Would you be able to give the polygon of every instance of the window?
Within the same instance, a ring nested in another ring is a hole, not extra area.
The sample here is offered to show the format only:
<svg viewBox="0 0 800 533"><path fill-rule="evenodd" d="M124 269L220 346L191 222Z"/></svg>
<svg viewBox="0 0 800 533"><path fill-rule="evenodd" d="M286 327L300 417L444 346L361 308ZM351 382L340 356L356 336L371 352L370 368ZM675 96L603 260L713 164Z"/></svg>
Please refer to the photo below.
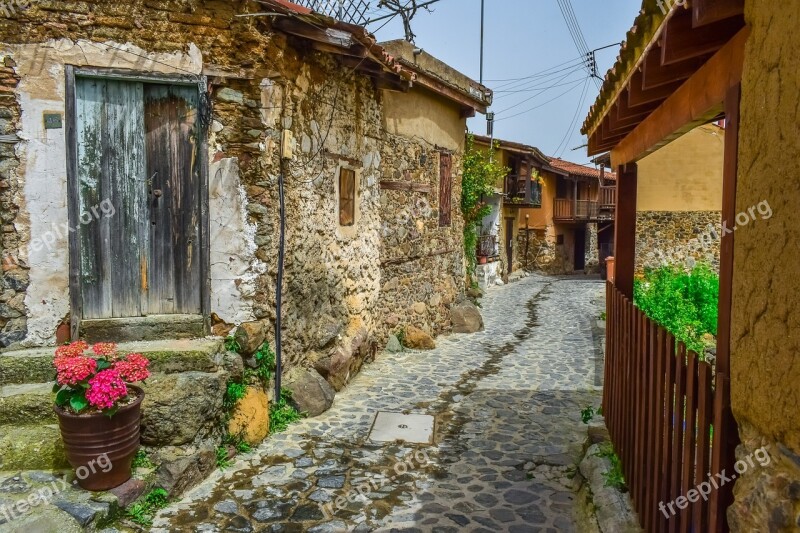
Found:
<svg viewBox="0 0 800 533"><path fill-rule="evenodd" d="M353 226L355 222L356 186L355 171L341 167L339 179L339 224L342 226Z"/></svg>
<svg viewBox="0 0 800 533"><path fill-rule="evenodd" d="M451 226L451 207L452 185L452 158L451 154L442 152L440 155L440 176L439 199L439 227Z"/></svg>

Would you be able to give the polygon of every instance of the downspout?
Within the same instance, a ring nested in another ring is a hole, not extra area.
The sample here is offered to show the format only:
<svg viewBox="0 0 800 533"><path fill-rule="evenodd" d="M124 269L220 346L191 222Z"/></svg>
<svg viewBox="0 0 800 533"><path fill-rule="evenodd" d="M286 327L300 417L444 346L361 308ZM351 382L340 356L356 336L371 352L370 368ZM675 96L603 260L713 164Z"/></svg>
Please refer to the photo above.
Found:
<svg viewBox="0 0 800 533"><path fill-rule="evenodd" d="M285 82L282 86L281 139L281 144L279 148L279 169L278 184L279 206L279 242L276 287L276 308L275 331L276 356L275 379L275 395L273 401L279 402L281 397L282 379L282 291L284 272L285 240L285 195L284 186L288 163L291 156L291 147L283 145L288 141L289 135L286 136L285 123L287 104L287 88Z"/></svg>

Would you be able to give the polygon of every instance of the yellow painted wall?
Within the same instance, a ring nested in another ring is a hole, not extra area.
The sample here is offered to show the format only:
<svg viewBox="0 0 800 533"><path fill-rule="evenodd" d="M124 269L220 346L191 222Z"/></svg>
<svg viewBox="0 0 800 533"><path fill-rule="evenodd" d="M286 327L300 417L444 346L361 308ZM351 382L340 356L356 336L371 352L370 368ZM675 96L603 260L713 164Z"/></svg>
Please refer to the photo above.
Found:
<svg viewBox="0 0 800 533"><path fill-rule="evenodd" d="M462 150L465 142L466 119L461 117L461 111L459 107L451 102L427 90L420 88L405 93L382 91L382 100L384 107L384 126L390 133L413 137L424 138L430 143L451 150L458 151Z"/></svg>
<svg viewBox="0 0 800 533"><path fill-rule="evenodd" d="M637 211L720 211L722 206L722 181L724 146L724 129L712 124L708 124L697 128L638 162Z"/></svg>

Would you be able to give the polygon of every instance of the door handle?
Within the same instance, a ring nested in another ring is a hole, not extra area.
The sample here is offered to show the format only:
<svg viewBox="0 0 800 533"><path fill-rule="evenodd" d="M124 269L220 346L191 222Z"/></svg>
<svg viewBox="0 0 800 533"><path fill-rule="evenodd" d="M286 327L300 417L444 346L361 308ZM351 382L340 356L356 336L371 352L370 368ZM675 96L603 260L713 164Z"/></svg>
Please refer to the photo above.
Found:
<svg viewBox="0 0 800 533"><path fill-rule="evenodd" d="M161 189L154 189L152 193L156 198L160 198L162 195L163 194Z"/></svg>

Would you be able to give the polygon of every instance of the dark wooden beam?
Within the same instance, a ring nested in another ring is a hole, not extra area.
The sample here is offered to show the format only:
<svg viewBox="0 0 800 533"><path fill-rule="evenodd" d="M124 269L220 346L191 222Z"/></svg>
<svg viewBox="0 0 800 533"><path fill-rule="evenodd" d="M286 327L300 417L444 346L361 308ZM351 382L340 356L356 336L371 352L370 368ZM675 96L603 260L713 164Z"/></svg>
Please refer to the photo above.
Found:
<svg viewBox="0 0 800 533"><path fill-rule="evenodd" d="M630 163L618 167L617 182L618 196L615 215L615 235L614 239L615 247L614 255L615 259L615 284L619 291L629 298L633 299L633 284L635 268L636 215L638 171L636 163Z"/></svg>
<svg viewBox="0 0 800 533"><path fill-rule="evenodd" d="M345 48L327 43L315 41L311 43L314 49L319 51L333 54L359 58L366 58L369 52L365 46L359 44L355 44L348 48Z"/></svg>
<svg viewBox="0 0 800 533"><path fill-rule="evenodd" d="M656 103L660 103L676 90L683 82L682 80L676 80L668 84L664 85L648 90L643 90L643 73L637 69L633 74L629 82L628 89L628 103L630 107L635 107L647 104Z"/></svg>
<svg viewBox="0 0 800 533"><path fill-rule="evenodd" d="M691 10L682 10L668 20L661 39L662 65L670 65L715 52L725 45L744 25L744 18L740 16L723 20L709 24L701 28L694 29L692 24L693 16Z"/></svg>
<svg viewBox="0 0 800 533"><path fill-rule="evenodd" d="M693 0L692 6L693 16L693 26L696 28L741 15L744 13L744 0Z"/></svg>
<svg viewBox="0 0 800 533"><path fill-rule="evenodd" d="M677 81L685 81L705 63L710 58L710 54L685 61L668 65L661 65L661 53L660 48L649 52L644 61L642 73L642 87L644 91L671 84Z"/></svg>
<svg viewBox="0 0 800 533"><path fill-rule="evenodd" d="M620 95L617 100L617 120L624 120L634 118L644 118L659 106L658 102L654 102L636 107L631 107L629 104L628 91L626 88Z"/></svg>
<svg viewBox="0 0 800 533"><path fill-rule="evenodd" d="M745 45L749 34L749 28L744 28L650 115L632 132L612 150L612 163L617 165L636 160L650 153L668 138L678 136L692 128L708 121L716 115L730 88L740 83L742 78Z"/></svg>
<svg viewBox="0 0 800 533"><path fill-rule="evenodd" d="M275 23L275 27L281 31L302 38L346 49L355 44L351 34L340 30L328 29L323 29L292 18L284 17L278 19Z"/></svg>

